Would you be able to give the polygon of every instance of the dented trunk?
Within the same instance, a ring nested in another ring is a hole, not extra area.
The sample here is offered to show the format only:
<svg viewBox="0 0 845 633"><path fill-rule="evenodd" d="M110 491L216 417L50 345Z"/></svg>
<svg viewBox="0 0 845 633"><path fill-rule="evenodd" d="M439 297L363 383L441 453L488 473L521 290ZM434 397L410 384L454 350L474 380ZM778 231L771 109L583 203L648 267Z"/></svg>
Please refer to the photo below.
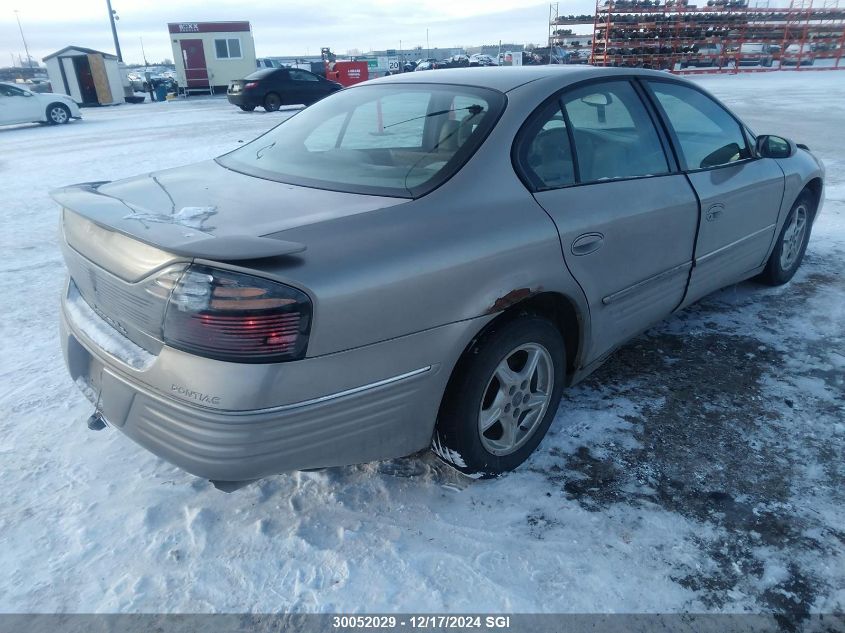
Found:
<svg viewBox="0 0 845 633"><path fill-rule="evenodd" d="M265 236L296 227L382 208L407 201L403 199L343 193L272 182L234 172L213 161L205 162L109 183L86 183L55 190L50 194L61 206L88 220L98 227L124 235L172 255L221 261L234 261L296 254L306 250L306 245Z"/></svg>

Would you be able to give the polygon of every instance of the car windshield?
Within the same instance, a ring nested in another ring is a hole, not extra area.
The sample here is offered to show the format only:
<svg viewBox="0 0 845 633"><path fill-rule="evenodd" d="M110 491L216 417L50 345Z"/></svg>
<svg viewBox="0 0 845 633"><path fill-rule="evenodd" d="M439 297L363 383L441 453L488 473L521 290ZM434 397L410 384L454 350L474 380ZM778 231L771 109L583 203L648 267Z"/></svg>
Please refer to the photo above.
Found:
<svg viewBox="0 0 845 633"><path fill-rule="evenodd" d="M468 160L490 131L505 104L505 95L489 89L437 84L389 84L363 86L341 91L312 105L252 142L218 159L223 166L246 174L287 183L348 192L414 198L429 192L450 177Z"/></svg>

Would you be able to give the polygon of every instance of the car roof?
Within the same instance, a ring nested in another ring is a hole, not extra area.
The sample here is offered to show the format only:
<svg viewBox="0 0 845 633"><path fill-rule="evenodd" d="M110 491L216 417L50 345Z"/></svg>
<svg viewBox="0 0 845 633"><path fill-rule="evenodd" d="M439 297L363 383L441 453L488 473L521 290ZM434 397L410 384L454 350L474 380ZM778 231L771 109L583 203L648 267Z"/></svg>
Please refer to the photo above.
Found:
<svg viewBox="0 0 845 633"><path fill-rule="evenodd" d="M476 67L437 70L423 75L410 73L393 75L360 83L358 87L375 83L403 83L452 84L491 88L504 93L526 84L533 83L538 90L547 89L551 91L573 83L594 78L630 76L672 77L666 72L628 68L558 65L542 65L544 66Z"/></svg>

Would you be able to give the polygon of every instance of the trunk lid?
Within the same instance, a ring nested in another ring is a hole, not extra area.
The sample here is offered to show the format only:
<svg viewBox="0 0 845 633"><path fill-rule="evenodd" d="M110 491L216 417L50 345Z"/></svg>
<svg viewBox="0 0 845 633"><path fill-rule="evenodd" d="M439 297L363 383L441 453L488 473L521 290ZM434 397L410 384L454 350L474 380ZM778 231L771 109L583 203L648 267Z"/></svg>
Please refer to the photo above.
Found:
<svg viewBox="0 0 845 633"><path fill-rule="evenodd" d="M233 261L295 254L305 250L306 246L267 236L292 228L375 210L409 201L404 199L329 191L270 181L234 172L212 160L108 183L93 183L71 186L51 192L52 197L63 207L103 228L129 237L173 255L222 261Z"/></svg>

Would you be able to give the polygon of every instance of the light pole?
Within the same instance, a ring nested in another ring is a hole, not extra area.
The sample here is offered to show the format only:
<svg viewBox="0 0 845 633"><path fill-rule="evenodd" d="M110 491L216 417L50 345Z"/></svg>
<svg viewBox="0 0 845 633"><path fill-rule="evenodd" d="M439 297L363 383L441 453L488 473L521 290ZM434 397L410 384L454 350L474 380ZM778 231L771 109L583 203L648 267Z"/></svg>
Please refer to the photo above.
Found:
<svg viewBox="0 0 845 633"><path fill-rule="evenodd" d="M17 9L15 9L14 12L16 16L17 21L24 46L27 57L29 67L32 69L32 60L29 54L27 44L24 35L19 17L19 13Z"/></svg>
<svg viewBox="0 0 845 633"><path fill-rule="evenodd" d="M427 53L427 59L432 57L431 56L429 41L429 30L427 27L426 32Z"/></svg>
<svg viewBox="0 0 845 633"><path fill-rule="evenodd" d="M119 62L123 61L120 47L115 23L116 17L116 13L112 8L110 0L106 0L110 22L117 57Z"/></svg>

